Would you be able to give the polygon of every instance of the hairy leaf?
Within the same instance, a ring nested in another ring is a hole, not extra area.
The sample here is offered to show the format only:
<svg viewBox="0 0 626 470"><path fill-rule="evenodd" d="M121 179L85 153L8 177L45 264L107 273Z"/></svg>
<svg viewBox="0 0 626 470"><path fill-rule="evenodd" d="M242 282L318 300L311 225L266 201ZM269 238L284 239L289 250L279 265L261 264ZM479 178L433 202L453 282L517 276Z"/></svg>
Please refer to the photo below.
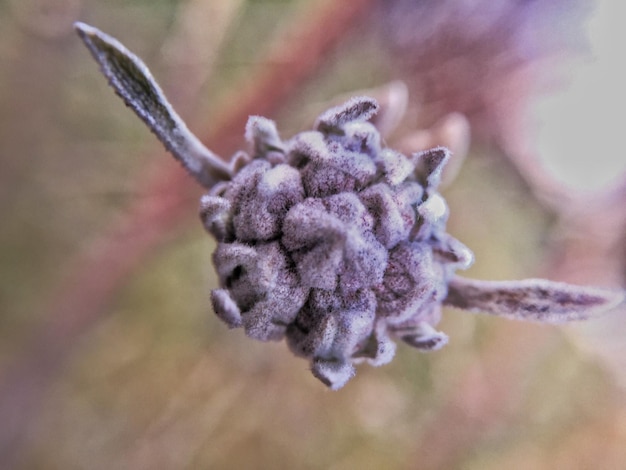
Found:
<svg viewBox="0 0 626 470"><path fill-rule="evenodd" d="M116 92L124 101L146 124L156 135L166 147L203 186L209 188L219 181L230 179L231 171L227 164L205 147L188 128L169 103L145 64L118 41L95 28L86 24L78 22L74 25L79 35L92 54L94 58L100 65L102 72Z"/></svg>
<svg viewBox="0 0 626 470"><path fill-rule="evenodd" d="M491 314L508 318L553 323L558 323L576 320L583 320L612 309L624 301L625 297L624 292L590 287L584 287L538 279L529 279L517 281L482 281L466 279L458 276L451 280L447 297L443 304L474 312Z"/></svg>

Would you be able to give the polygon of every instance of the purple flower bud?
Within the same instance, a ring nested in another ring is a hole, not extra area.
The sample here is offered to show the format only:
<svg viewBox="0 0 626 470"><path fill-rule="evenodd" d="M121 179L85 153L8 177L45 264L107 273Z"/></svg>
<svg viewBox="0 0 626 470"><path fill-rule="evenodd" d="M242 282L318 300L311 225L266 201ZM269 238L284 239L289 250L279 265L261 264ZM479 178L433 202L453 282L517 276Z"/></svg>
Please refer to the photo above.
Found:
<svg viewBox="0 0 626 470"><path fill-rule="evenodd" d="M234 240L224 236L213 258L223 287L212 296L215 310L231 326L243 326L247 334L258 339L280 339L285 331L291 351L310 360L313 374L334 390L342 386L354 375L354 363L365 360L377 366L390 361L395 351L393 337L421 350L435 350L447 343L447 336L435 330L448 283L457 268L467 268L473 260L471 252L444 231L449 209L437 189L442 168L450 154L442 147L408 157L388 149L381 149L379 132L366 121L377 109L372 99L356 98L321 115L317 121L317 131L302 132L283 144L273 126L254 116L247 125L247 137L253 143L254 159L240 170L220 191L219 201L205 196L201 212L203 221L218 237L232 219ZM284 158L266 158L279 151Z"/></svg>
<svg viewBox="0 0 626 470"><path fill-rule="evenodd" d="M375 366L387 363L395 356L394 338L422 351L437 350L447 343L448 337L434 328L440 320L442 304L514 318L550 322L584 319L624 302L624 292L578 287L541 280L494 282L469 280L454 276L457 269L467 269L473 262L473 253L444 230L450 210L438 191L442 170L450 158L449 150L439 147L407 157L382 146L379 132L370 121L379 108L374 99L361 96L324 112L317 120L313 131L303 132L283 143L272 121L253 115L244 130L252 153L238 152L227 165L199 142L169 104L144 64L114 39L88 25L76 23L76 29L116 91L195 178L210 191L199 202L202 224L219 242L213 258L221 286L210 294L215 313L231 328L243 327L248 336L264 341L286 339L291 351L310 360L312 374L332 389L341 388L355 373L354 364L365 361Z"/></svg>

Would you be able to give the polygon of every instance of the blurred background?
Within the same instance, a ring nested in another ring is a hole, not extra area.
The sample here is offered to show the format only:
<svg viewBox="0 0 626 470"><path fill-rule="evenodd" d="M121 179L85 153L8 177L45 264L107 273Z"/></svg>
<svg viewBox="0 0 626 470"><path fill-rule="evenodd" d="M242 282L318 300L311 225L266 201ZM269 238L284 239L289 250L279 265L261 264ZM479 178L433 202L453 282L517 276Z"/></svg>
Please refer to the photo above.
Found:
<svg viewBox="0 0 626 470"><path fill-rule="evenodd" d="M261 344L227 328L212 314L208 293L217 284L210 257L215 245L197 220L197 201L202 192L110 89L71 27L75 20L90 23L111 34L144 59L188 125L208 146L226 158L243 146L245 117L258 113L276 120L284 138L310 126L317 114L336 99L367 90L388 104L389 145L408 152L442 143L455 151L457 178L443 191L451 208L449 231L473 250L477 260L466 276L491 280L536 277L617 288L626 286L626 156L621 145L624 102L623 34L617 22L626 13L618 1L438 0L113 0L0 0L0 463L3 468L89 469L120 468L501 469L622 469L626 460L626 325L624 308L587 323L559 327L526 324L447 310L440 328L451 336L447 348L425 356L400 345L395 361L381 368L360 367L356 378L339 392L329 392L283 344Z"/></svg>

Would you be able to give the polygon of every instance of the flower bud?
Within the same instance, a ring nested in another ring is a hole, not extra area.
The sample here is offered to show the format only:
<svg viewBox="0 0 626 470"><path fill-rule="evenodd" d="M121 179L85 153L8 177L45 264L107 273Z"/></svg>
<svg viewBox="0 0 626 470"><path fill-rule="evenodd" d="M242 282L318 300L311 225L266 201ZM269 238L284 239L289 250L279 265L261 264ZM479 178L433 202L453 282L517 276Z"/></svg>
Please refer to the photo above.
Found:
<svg viewBox="0 0 626 470"><path fill-rule="evenodd" d="M445 148L437 148L408 157L380 146L381 139L375 127L366 121L376 112L377 104L370 98L354 98L343 105L326 111L318 118L315 131L303 132L282 143L271 122L254 116L249 121L246 134L253 147L253 157L216 196L204 196L201 212L205 226L220 239L214 259L222 287L213 292L213 304L218 315L232 327L242 326L249 336L263 340L278 340L286 336L289 347L296 354L310 360L313 374L331 388L341 388L354 374L354 362L367 361L376 366L390 361L396 349L391 338L397 338L421 350L437 349L447 343L447 336L435 330L441 304L447 293L447 285L457 268L467 268L473 259L470 251L444 231L449 209L437 190L443 165L451 157Z"/></svg>

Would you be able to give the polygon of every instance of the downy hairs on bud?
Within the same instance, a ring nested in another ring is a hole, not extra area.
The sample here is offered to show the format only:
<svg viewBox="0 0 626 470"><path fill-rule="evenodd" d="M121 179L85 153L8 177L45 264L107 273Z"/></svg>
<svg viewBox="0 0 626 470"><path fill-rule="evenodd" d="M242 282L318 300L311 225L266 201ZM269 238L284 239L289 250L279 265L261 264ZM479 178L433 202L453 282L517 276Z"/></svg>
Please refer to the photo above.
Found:
<svg viewBox="0 0 626 470"><path fill-rule="evenodd" d="M253 153L238 152L228 165L204 146L177 115L143 62L116 40L87 24L78 23L74 26L115 91L208 192L200 201L200 214L203 225L219 242L212 259L221 285L210 294L215 314L231 328L243 328L248 336L264 341L285 339L292 352L309 360L313 374L331 389L340 389L355 373L354 365L363 361L379 367L393 359L397 339L421 351L437 350L447 344L448 336L436 329L443 305L517 319L553 323L585 319L624 303L624 291L575 286L543 280L494 282L465 279L454 274L473 263L473 252L445 231L449 210L438 189L442 170L452 155L441 146L407 156L384 147L378 130L370 121L380 107L372 97L355 97L320 114L312 131L302 132L287 140L281 139L274 123L264 117L251 116L244 133Z"/></svg>

